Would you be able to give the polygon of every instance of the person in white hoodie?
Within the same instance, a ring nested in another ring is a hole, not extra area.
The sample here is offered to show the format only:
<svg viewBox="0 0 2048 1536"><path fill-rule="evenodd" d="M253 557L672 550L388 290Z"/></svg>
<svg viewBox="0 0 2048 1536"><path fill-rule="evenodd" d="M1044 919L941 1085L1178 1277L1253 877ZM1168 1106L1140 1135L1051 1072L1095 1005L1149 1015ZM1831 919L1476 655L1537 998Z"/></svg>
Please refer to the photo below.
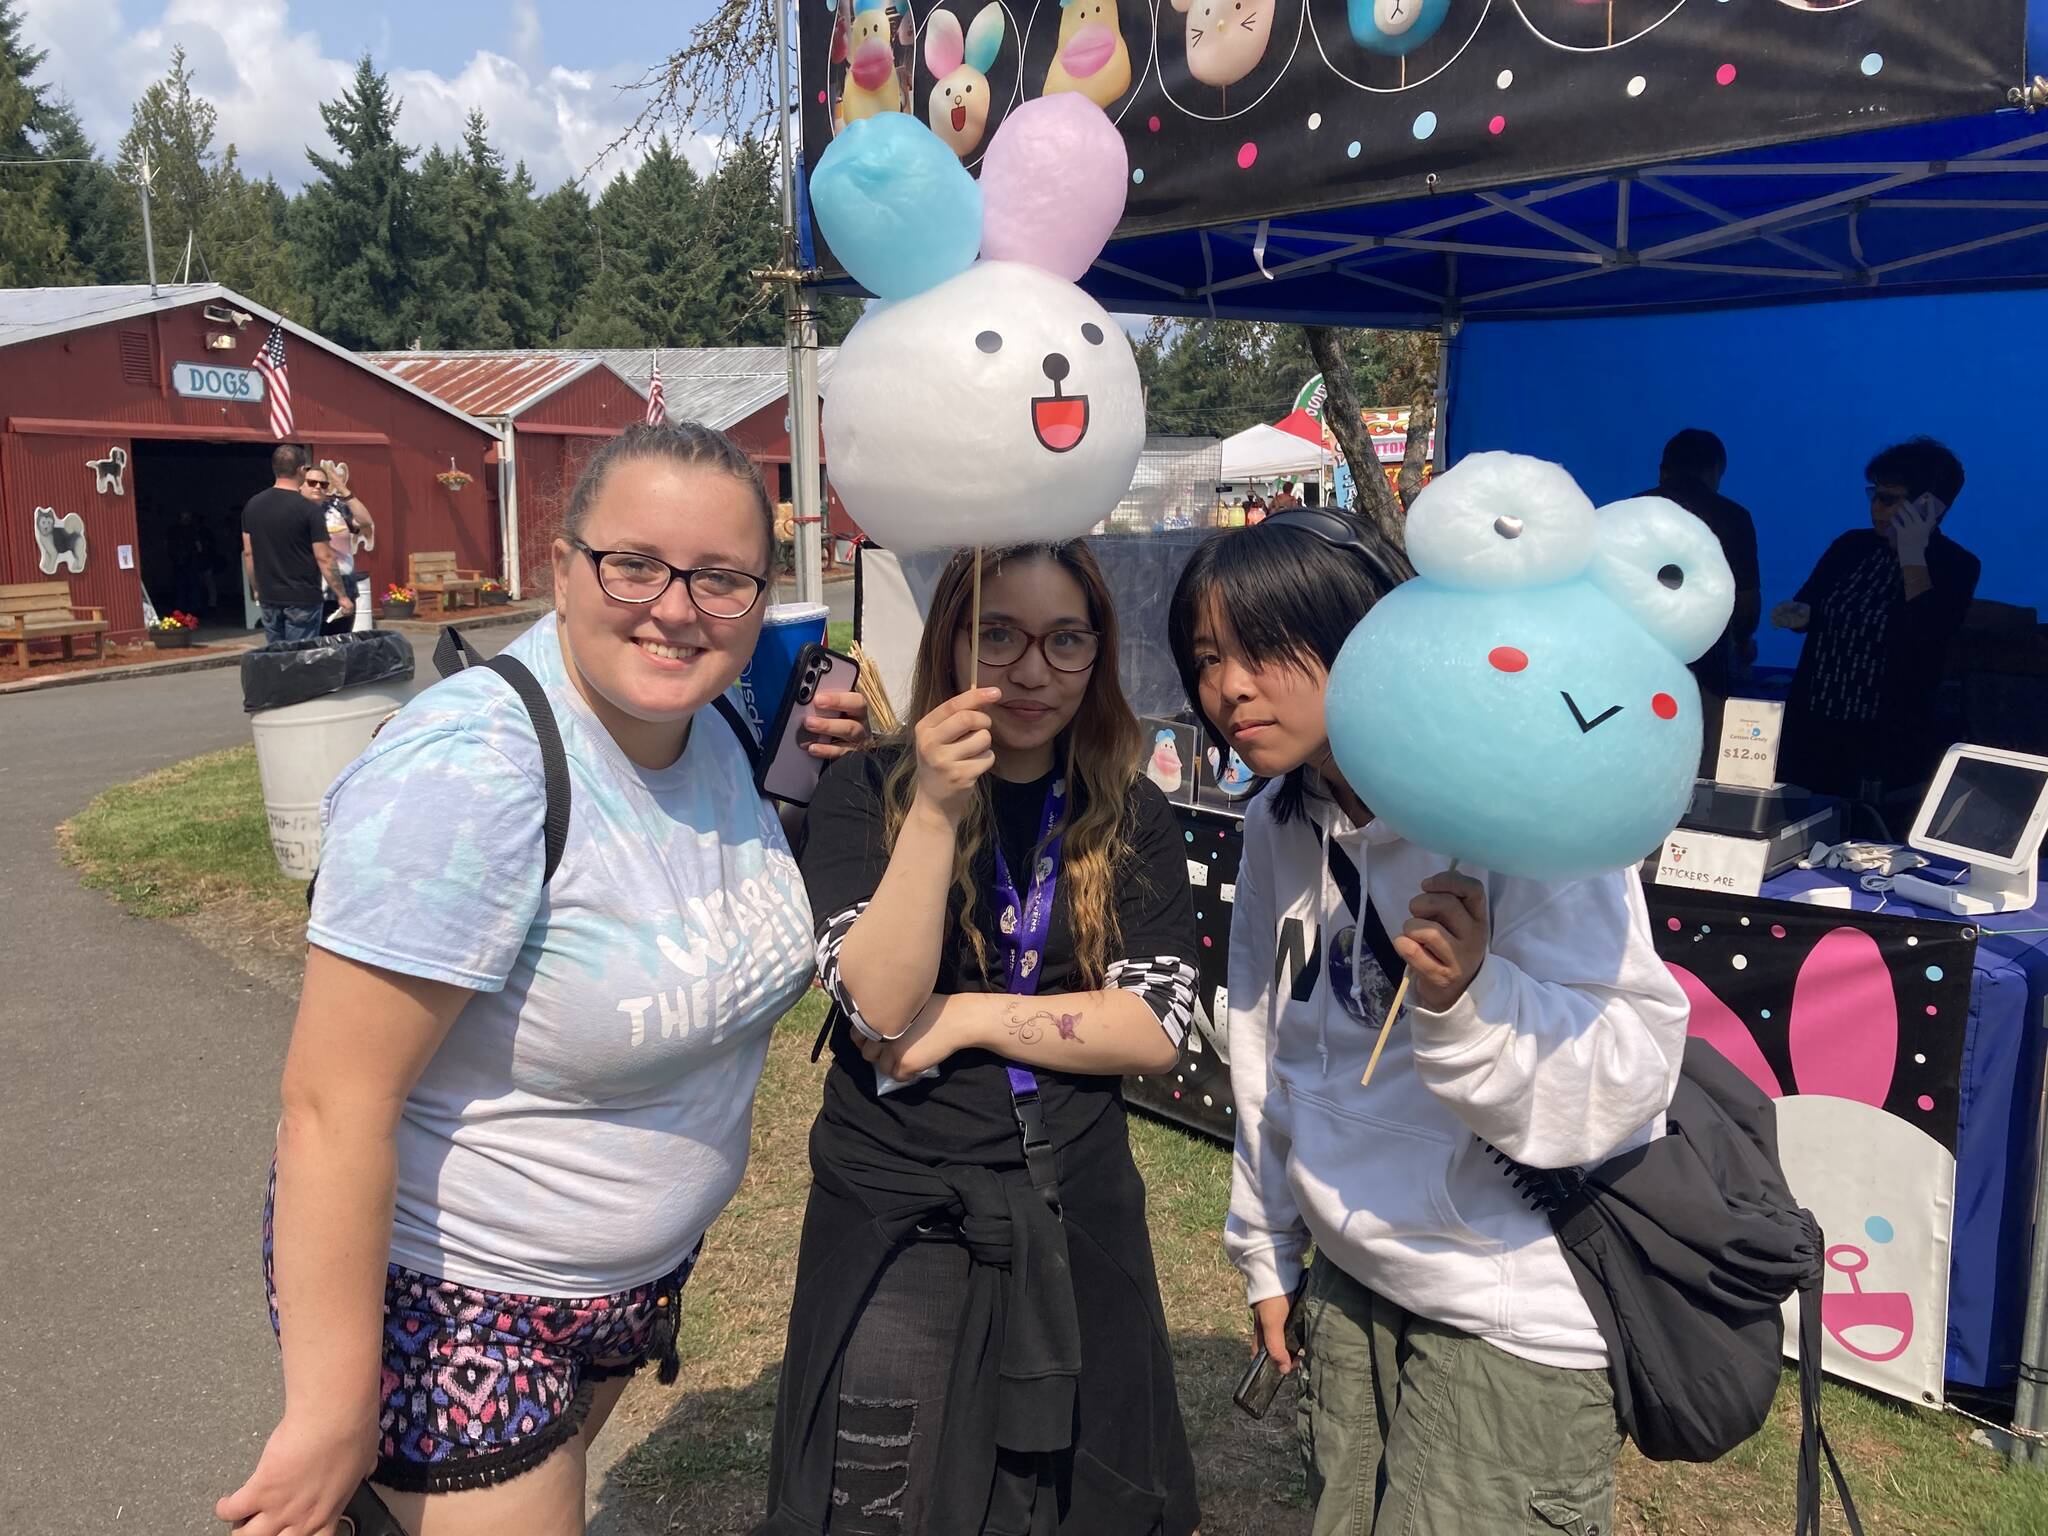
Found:
<svg viewBox="0 0 2048 1536"><path fill-rule="evenodd" d="M1324 509L1294 509L1200 545L1181 576L1168 618L1172 645L1186 688L1214 736L1270 782L1247 810L1229 956L1229 1045L1237 1130L1226 1249L1245 1277L1258 1337L1284 1371L1304 1371L1297 1423L1318 1536L1503 1536L1526 1531L1598 1536L1611 1529L1614 1461L1621 1441L1603 1342L1546 1218L1523 1202L1494 1153L1540 1169L1587 1166L1660 1135L1686 1041L1687 1001L1654 952L1643 895L1633 870L1555 885L1466 867L1396 836L1347 786L1329 754L1323 687L1342 642L1371 605L1408 574L1404 558L1359 520ZM1412 973L1408 1003L1368 1087L1359 1081L1403 966ZM1301 1358L1291 1358L1282 1335L1292 1296L1303 1285Z"/></svg>

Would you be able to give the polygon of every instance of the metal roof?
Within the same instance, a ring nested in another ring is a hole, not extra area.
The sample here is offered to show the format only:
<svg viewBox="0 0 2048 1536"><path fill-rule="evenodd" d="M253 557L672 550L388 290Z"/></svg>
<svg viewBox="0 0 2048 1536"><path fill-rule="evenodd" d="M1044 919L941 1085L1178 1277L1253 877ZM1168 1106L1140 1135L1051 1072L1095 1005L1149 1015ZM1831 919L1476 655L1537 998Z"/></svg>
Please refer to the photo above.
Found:
<svg viewBox="0 0 2048 1536"><path fill-rule="evenodd" d="M74 331L216 300L269 323L281 325L288 334L370 373L462 421L465 425L488 434L492 429L452 404L371 363L355 353L218 283L180 285L158 284L155 292L146 284L0 289L0 348Z"/></svg>
<svg viewBox="0 0 2048 1536"><path fill-rule="evenodd" d="M659 355L667 413L671 421L694 421L725 431L787 394L788 356L780 346L709 348L559 349L374 353L365 355L403 377L419 378L403 365L415 357L451 367L466 363L510 369L517 365L559 365L566 361L605 364L644 397L650 388L655 357ZM822 346L818 352L818 376L821 393L829 381L838 349ZM540 397L536 395L504 414L516 414ZM564 375L551 388L568 382Z"/></svg>
<svg viewBox="0 0 2048 1536"><path fill-rule="evenodd" d="M606 365L601 359L564 353L538 352L433 352L369 352L362 355L394 374L475 416L494 419L514 419L575 379Z"/></svg>

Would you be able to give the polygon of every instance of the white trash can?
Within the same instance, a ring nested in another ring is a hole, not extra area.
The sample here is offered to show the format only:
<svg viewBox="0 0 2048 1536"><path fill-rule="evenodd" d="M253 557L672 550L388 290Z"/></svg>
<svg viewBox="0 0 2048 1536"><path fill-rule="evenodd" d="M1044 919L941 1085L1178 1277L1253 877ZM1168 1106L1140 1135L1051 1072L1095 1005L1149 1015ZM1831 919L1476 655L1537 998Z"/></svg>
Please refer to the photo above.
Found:
<svg viewBox="0 0 2048 1536"><path fill-rule="evenodd" d="M335 779L369 744L380 723L409 700L413 667L410 645L390 631L253 650L243 658L244 698L249 712L273 852L285 876L310 880L318 868L321 846L321 800Z"/></svg>

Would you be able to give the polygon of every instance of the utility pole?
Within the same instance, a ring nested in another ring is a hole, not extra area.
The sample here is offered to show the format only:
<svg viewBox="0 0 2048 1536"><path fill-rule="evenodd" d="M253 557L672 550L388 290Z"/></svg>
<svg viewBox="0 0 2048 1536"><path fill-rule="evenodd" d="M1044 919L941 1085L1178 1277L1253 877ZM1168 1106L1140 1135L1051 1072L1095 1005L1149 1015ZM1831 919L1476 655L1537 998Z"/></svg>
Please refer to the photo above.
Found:
<svg viewBox="0 0 2048 1536"><path fill-rule="evenodd" d="M800 267L795 214L793 134L794 101L789 72L789 0L772 0L776 13L776 102L779 121L782 236L777 270L755 276L781 284L783 294L789 379L788 411L792 500L795 511L795 570L798 602L823 603L823 535L826 510L820 468L822 454L817 381L817 336L815 318L802 287L811 274Z"/></svg>
<svg viewBox="0 0 2048 1536"><path fill-rule="evenodd" d="M149 163L147 143L142 146L139 176L142 216L148 279L152 298L159 296L154 251L150 199L150 184L152 177Z"/></svg>

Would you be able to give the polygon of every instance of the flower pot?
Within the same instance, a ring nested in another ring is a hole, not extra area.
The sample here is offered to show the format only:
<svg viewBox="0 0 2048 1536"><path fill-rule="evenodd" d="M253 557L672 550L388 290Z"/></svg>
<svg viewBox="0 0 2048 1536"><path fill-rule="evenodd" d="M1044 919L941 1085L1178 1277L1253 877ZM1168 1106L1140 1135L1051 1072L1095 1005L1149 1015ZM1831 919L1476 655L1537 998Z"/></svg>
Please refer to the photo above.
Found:
<svg viewBox="0 0 2048 1536"><path fill-rule="evenodd" d="M387 601L383 607L383 615L388 619L400 620L415 617L416 601Z"/></svg>
<svg viewBox="0 0 2048 1536"><path fill-rule="evenodd" d="M509 590L500 590L496 591L484 590L480 595L483 603L487 605L507 605L510 600Z"/></svg>
<svg viewBox="0 0 2048 1536"><path fill-rule="evenodd" d="M194 631L185 627L172 630L153 629L148 632L153 645L159 649L187 648L193 643Z"/></svg>

